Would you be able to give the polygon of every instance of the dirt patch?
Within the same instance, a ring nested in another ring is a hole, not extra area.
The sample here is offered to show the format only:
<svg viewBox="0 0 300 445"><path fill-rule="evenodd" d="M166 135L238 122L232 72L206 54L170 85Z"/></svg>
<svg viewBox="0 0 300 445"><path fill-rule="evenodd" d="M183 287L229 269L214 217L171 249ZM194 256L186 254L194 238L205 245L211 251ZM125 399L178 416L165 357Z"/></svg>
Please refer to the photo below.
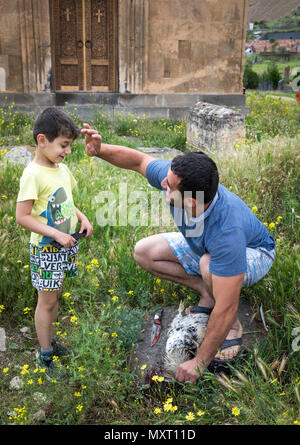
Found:
<svg viewBox="0 0 300 445"><path fill-rule="evenodd" d="M167 374L164 365L164 358L166 347L168 329L171 323L178 311L178 307L163 307L162 327L158 342L153 346L151 346L151 334L154 314L150 314L146 320L142 330L142 334L135 347L130 359L130 366L135 370L138 381L142 384L151 384L153 375L163 376L167 378ZM252 308L245 300L241 299L239 306L238 315L243 327L243 344L241 348L240 357L245 357L249 348L253 343L258 342L264 333L263 328L261 323L255 319ZM210 371L215 373L226 372L225 367L218 367L213 361L209 368Z"/></svg>

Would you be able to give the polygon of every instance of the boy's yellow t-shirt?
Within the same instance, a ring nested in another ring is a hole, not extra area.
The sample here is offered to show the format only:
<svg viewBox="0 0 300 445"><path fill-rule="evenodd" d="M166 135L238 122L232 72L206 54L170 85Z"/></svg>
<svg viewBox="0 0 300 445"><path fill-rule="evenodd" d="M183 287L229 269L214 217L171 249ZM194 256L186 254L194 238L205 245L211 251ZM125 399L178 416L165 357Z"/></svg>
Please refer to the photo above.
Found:
<svg viewBox="0 0 300 445"><path fill-rule="evenodd" d="M65 233L71 234L76 231L76 226L78 221L73 200L72 191L76 184L76 181L69 169L65 164L58 164L58 168L52 168L41 166L33 161L24 170L20 182L20 187L17 202L29 200L34 200L31 216L45 224L49 225ZM32 232L30 242L35 245L47 245L52 239L36 233Z"/></svg>

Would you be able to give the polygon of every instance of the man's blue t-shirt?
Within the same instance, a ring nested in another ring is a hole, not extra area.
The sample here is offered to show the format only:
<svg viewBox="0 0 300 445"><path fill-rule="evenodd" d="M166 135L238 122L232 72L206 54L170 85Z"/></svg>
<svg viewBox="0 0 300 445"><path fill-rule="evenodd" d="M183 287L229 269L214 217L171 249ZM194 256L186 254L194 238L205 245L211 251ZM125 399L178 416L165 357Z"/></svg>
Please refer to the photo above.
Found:
<svg viewBox="0 0 300 445"><path fill-rule="evenodd" d="M210 253L210 272L219 276L232 276L245 273L247 269L246 256L246 247L255 248L262 247L269 251L275 248L275 240L268 232L266 228L242 200L223 186L219 184L217 193L209 207L200 217L187 220L184 209L179 210L171 206L170 209L178 228L184 236L187 242L195 253L200 256L206 253ZM147 165L146 175L150 185L158 189L164 190L161 183L166 176L171 165L171 161L158 160L154 160ZM177 217L181 212L181 218Z"/></svg>

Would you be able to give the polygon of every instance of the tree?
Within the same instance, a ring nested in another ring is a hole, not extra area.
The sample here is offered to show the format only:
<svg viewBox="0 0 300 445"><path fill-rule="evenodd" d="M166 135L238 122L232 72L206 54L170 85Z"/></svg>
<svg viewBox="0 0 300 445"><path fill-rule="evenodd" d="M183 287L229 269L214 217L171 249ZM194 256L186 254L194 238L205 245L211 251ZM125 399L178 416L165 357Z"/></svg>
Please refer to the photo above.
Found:
<svg viewBox="0 0 300 445"><path fill-rule="evenodd" d="M247 63L245 66L243 80L243 84L246 89L255 89L258 87L259 81L259 77L256 72L251 69Z"/></svg>
<svg viewBox="0 0 300 445"><path fill-rule="evenodd" d="M268 66L267 71L267 80L271 81L273 84L273 88L276 89L277 89L279 80L281 79L281 76L278 69L277 65L273 62Z"/></svg>

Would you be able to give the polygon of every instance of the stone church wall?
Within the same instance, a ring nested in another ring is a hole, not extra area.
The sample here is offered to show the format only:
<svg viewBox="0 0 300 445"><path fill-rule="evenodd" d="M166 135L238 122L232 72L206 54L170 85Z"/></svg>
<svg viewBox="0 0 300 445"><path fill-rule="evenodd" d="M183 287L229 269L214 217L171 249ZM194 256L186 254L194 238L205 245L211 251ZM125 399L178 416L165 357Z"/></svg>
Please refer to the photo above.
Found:
<svg viewBox="0 0 300 445"><path fill-rule="evenodd" d="M125 84L131 93L213 93L217 94L236 93L240 94L242 90L243 64L248 0L179 0L119 0L119 61L120 91L124 92Z"/></svg>
<svg viewBox="0 0 300 445"><path fill-rule="evenodd" d="M120 93L129 92L137 94L186 93L211 94L241 94L247 10L248 4L246 0L118 0L118 23L117 27L118 51L118 89ZM51 64L51 30L49 4L49 0L0 0L0 62L1 74L5 69L5 76L1 75L0 87L8 91L31 93L44 91Z"/></svg>

